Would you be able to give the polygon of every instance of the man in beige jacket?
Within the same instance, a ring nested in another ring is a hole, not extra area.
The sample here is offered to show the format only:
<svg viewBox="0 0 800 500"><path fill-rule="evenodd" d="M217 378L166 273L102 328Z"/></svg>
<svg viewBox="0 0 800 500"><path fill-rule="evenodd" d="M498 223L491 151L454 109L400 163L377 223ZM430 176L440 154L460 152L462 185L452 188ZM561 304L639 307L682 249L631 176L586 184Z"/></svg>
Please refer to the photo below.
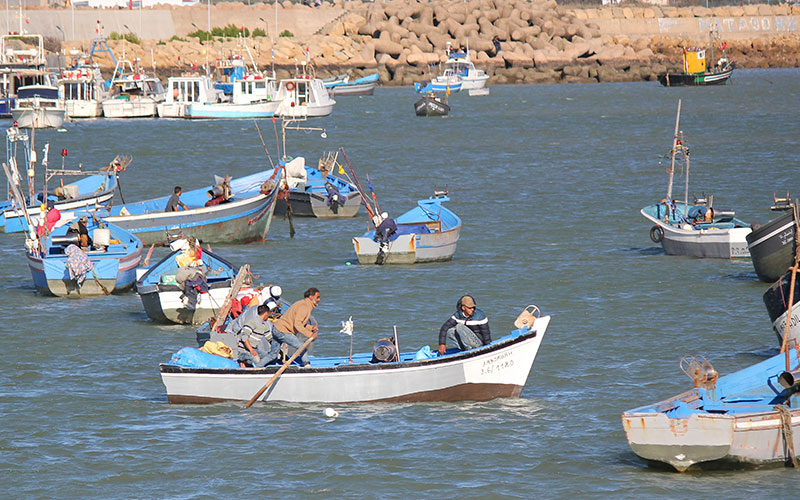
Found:
<svg viewBox="0 0 800 500"><path fill-rule="evenodd" d="M317 338L317 334L318 328L316 324L310 324L311 317L311 313L315 307L319 304L321 297L319 290L312 287L304 292L304 298L292 304L289 308L275 323L275 327L279 332L305 337L299 340L304 341L308 338ZM308 354L312 352L314 341L305 349ZM291 355L295 351L290 345L287 354Z"/></svg>

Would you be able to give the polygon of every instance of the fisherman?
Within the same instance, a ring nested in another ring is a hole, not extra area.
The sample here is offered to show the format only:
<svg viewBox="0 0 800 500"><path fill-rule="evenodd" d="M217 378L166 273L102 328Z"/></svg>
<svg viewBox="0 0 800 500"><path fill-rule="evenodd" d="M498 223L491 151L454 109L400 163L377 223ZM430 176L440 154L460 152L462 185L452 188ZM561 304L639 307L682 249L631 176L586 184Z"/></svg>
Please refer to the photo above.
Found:
<svg viewBox="0 0 800 500"><path fill-rule="evenodd" d="M167 212L178 211L179 206L184 210L188 210L188 207L180 200L180 196L182 192L182 188L179 186L175 186L173 192L168 201L165 210Z"/></svg>
<svg viewBox="0 0 800 500"><path fill-rule="evenodd" d="M260 368L266 366L277 358L281 343L277 343L277 348L273 351L271 342L274 334L273 322L268 321L270 309L268 305L259 305L261 306L248 308L245 312L229 323L225 329L225 333L235 335L237 339L238 355L237 355L238 362Z"/></svg>
<svg viewBox="0 0 800 500"><path fill-rule="evenodd" d="M438 352L443 356L446 352L446 343L457 347L463 351L487 345L491 342L491 335L487 317L476 305L474 298L469 295L464 295L459 300L456 307L456 312L441 326L439 334L439 347Z"/></svg>
<svg viewBox="0 0 800 500"><path fill-rule="evenodd" d="M276 330L286 334L291 334L298 340L297 347L287 342L290 347L297 348L308 338L317 339L318 326L312 322L311 313L315 307L317 307L321 299L320 291L316 288L312 287L304 292L304 298L292 304L289 308L275 324ZM301 356L301 364L304 366L308 364L308 359L307 354L311 354L313 347L313 341ZM292 354L293 352L290 348L288 354Z"/></svg>
<svg viewBox="0 0 800 500"><path fill-rule="evenodd" d="M277 285L272 285L268 287L269 297L264 301L264 305L265 304L271 303L275 305L271 317L275 318L279 318L282 314L282 309L280 303L280 298L282 294L282 288Z"/></svg>
<svg viewBox="0 0 800 500"><path fill-rule="evenodd" d="M397 232L397 226L395 221L391 218L389 216L388 212L383 212L380 216L380 221L376 228L376 233L373 241L384 243L388 242Z"/></svg>
<svg viewBox="0 0 800 500"><path fill-rule="evenodd" d="M89 235L87 226L88 220L87 216L81 216L78 220L71 225L67 232L69 234L77 234L78 236L80 248L85 251L90 248L92 244L92 240Z"/></svg>

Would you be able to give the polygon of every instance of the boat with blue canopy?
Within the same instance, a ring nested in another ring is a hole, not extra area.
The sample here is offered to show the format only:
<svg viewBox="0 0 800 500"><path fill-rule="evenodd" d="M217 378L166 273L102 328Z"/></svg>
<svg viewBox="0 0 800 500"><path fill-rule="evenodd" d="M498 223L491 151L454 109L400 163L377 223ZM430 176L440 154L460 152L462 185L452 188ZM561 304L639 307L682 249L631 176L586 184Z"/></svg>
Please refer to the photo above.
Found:
<svg viewBox="0 0 800 500"><path fill-rule="evenodd" d="M25 203L28 215L35 220L42 212L41 206L51 200L57 209L63 212L82 209L104 203L112 199L117 188L119 172L124 171L130 162L130 158L117 156L107 167L93 171L65 167L62 162L61 168L51 168L47 161L47 152L50 146L45 146L45 156L42 162L45 171L43 188L35 186L35 169L26 169L24 165L31 165L31 138L27 132L16 127L12 127L7 130L7 164L13 177L20 185L20 193ZM12 233L24 231L26 227L23 213L14 197L0 203L0 232ZM49 188L47 183L57 176L61 181L53 188ZM63 182L65 177L79 178L71 182ZM26 189L22 189L23 179L27 181ZM62 160L67 153L65 148L62 152Z"/></svg>
<svg viewBox="0 0 800 500"><path fill-rule="evenodd" d="M36 289L43 294L64 297L84 297L106 295L131 288L136 278L136 269L142 257L142 244L140 240L124 229L97 219L93 214L85 212L71 223L55 227L49 235L32 237L29 232L26 244L26 255Z"/></svg>
<svg viewBox="0 0 800 500"><path fill-rule="evenodd" d="M515 322L513 331L484 346L466 351L449 348L443 356L426 346L414 351L397 353L396 342L378 341L372 353L327 357L309 356L310 364L304 367L293 363L287 367L272 364L262 368L242 368L235 360L187 347L177 352L170 361L159 366L168 401L172 403L215 403L225 401L249 401L258 393L258 402L284 401L301 403L316 402L342 403L365 402L484 401L499 398L518 398L527 380L551 317L538 315L538 308L529 305ZM263 392L259 391L267 381L276 375L280 377ZM231 334L227 343L236 347Z"/></svg>
<svg viewBox="0 0 800 500"><path fill-rule="evenodd" d="M277 177L281 168L262 171L235 179L215 178L215 184L182 193L180 198L187 210L165 211L169 196L114 206L104 219L129 231L141 239L145 245L168 243L176 239L192 236L203 243L242 243L264 240L269 229L279 188ZM216 190L221 190L225 195L215 196Z"/></svg>
<svg viewBox="0 0 800 500"><path fill-rule="evenodd" d="M434 196L417 202L417 206L393 220L397 228L387 239L377 235L376 231L389 216L385 213L374 216L373 225L377 228L367 232L362 236L353 238L354 248L360 264L409 264L426 262L445 261L452 259L455 252L461 229L461 219L454 213L443 205L450 200L446 192L435 192Z"/></svg>
<svg viewBox="0 0 800 500"><path fill-rule="evenodd" d="M757 364L726 376L720 377L709 362L701 357L686 357L681 362L681 368L693 381L694 388L667 400L626 411L622 415L622 424L629 444L635 454L651 463L667 464L681 472L691 468L717 468L793 463L797 468L800 448L800 350L796 345Z"/></svg>
<svg viewBox="0 0 800 500"><path fill-rule="evenodd" d="M689 149L679 129L681 102L679 99L670 163L667 195L661 202L645 207L640 211L643 216L655 224L650 231L650 237L654 243L661 243L666 254L713 258L723 258L750 257L746 237L751 231L750 225L735 217L735 212L730 210L719 210L713 206L713 195L707 198L695 199L690 204L688 196L689 158ZM682 164L685 171L685 190L683 202L677 201L672 196L673 181L676 164Z"/></svg>

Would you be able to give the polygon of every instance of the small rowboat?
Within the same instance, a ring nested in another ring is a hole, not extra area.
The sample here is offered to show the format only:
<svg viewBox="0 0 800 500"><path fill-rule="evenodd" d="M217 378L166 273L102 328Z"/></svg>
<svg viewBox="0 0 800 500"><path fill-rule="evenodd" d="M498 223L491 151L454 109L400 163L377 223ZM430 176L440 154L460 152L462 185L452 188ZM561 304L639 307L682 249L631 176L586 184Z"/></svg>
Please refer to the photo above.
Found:
<svg viewBox="0 0 800 500"><path fill-rule="evenodd" d="M784 336L788 325L788 343L795 342L800 343L800 276L795 276L795 284L792 298L791 286L792 272L788 271L775 282L762 296L775 333L781 345L784 340ZM787 315L791 303L791 317L787 324Z"/></svg>
<svg viewBox="0 0 800 500"><path fill-rule="evenodd" d="M55 228L49 236L41 240L41 248L37 248L37 240L27 240L33 244L28 246L27 259L36 289L43 294L64 297L84 297L105 295L130 288L135 280L136 269L142 257L142 244L137 238L127 231L112 224L104 224L90 217L86 227L94 243L92 247L82 251L91 263L91 269L74 278L70 272L70 258L73 252L78 249L79 235L70 231L70 225L66 224Z"/></svg>
<svg viewBox="0 0 800 500"><path fill-rule="evenodd" d="M444 116L449 114L450 108L448 104L441 101L434 94L426 94L414 104L415 114L418 116Z"/></svg>
<svg viewBox="0 0 800 500"><path fill-rule="evenodd" d="M200 324L213 317L224 303L239 269L226 260L203 248L202 256L208 292L197 295L195 304L188 304L182 301L183 291L175 280L178 265L175 258L181 251L174 251L153 266L136 281L136 290L140 297L146 313L150 319L159 323ZM258 293L249 285L244 285L235 296L239 299Z"/></svg>
<svg viewBox="0 0 800 500"><path fill-rule="evenodd" d="M705 359L684 358L681 363L682 368L694 381L695 388L664 401L630 410L622 413L622 423L629 445L637 455L649 461L668 464L681 472L699 464L705 468L748 465L782 464L794 458L800 450L800 411L797 407L800 376L800 360L796 347L753 366L717 379L717 373Z"/></svg>
<svg viewBox="0 0 800 500"><path fill-rule="evenodd" d="M382 243L376 240L376 230L369 231L362 236L353 238L354 247L360 264L409 264L426 262L445 261L452 259L455 252L461 229L461 219L455 214L444 206L443 202L450 201L448 196L436 195L430 198L418 201L417 207L396 218L397 232L386 242Z"/></svg>
<svg viewBox="0 0 800 500"><path fill-rule="evenodd" d="M258 401L327 402L332 403L398 401L406 402L471 400L484 401L502 397L519 397L525 384L550 320L550 316L542 316L481 348L466 351L450 350L442 357L426 347L417 352L400 353L398 361L371 363L372 353L354 354L350 363L347 357L310 357L310 366L292 365L259 397ZM215 363L205 366L181 366L179 359L159 366L169 403L213 403L230 400L247 401L279 370L278 364L261 368L241 368L232 360L208 354Z"/></svg>
<svg viewBox="0 0 800 500"><path fill-rule="evenodd" d="M374 91L379 79L379 73L374 73L369 75L350 81L348 76L346 75L331 79L324 79L323 83L331 96L360 96L373 95Z"/></svg>
<svg viewBox="0 0 800 500"><path fill-rule="evenodd" d="M779 279L793 263L797 248L797 233L798 221L793 213L796 209L793 204L787 201L786 205L778 207L772 209L790 209L789 211L763 225L754 225L752 231L746 238L751 258L758 277L763 281L771 283Z"/></svg>
<svg viewBox="0 0 800 500"><path fill-rule="evenodd" d="M140 238L145 245L160 244L182 237L193 236L203 243L241 243L262 240L268 232L278 191L278 182L274 181L277 171L267 170L229 181L233 197L228 202L205 207L208 198L207 192L215 186L209 186L182 193L181 200L189 209L169 212L165 210L169 196L138 202L115 206L106 220L128 230Z"/></svg>
<svg viewBox="0 0 800 500"><path fill-rule="evenodd" d="M287 188L280 193L275 207L275 215L281 216L287 213L287 203L291 205L292 216L327 218L345 218L355 216L358 212L361 201L361 195L351 183L322 170L306 165L304 157L298 157L289 161L281 159L281 165L285 165L284 171L287 175L285 180Z"/></svg>

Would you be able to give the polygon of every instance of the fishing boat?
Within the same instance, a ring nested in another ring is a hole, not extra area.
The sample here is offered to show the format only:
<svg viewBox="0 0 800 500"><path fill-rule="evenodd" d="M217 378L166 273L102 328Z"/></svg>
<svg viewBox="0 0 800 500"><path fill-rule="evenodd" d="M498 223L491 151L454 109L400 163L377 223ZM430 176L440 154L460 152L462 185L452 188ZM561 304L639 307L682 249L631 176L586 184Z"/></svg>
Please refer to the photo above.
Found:
<svg viewBox="0 0 800 500"><path fill-rule="evenodd" d="M202 273L208 289L206 293L195 294L193 298L182 289L176 278L179 266L177 258L183 252L178 248L166 256L156 264L149 268L136 282L136 291L139 295L146 313L151 320L161 323L184 324L201 324L216 315L229 293L239 269L226 260L206 249L202 249ZM260 291L253 288L249 283L240 288L236 294L237 299L258 295ZM259 294L258 304L263 301Z"/></svg>
<svg viewBox="0 0 800 500"><path fill-rule="evenodd" d="M446 50L447 56L442 73L431 80L431 84L435 89L451 87L451 91L483 89L489 79L489 75L482 70L476 69L474 63L470 60L468 45L466 49L453 49L448 41Z"/></svg>
<svg viewBox="0 0 800 500"><path fill-rule="evenodd" d="M0 118L11 118L11 111L15 104L19 87L45 84L47 63L44 53L43 36L38 34L10 34L0 36Z"/></svg>
<svg viewBox="0 0 800 500"><path fill-rule="evenodd" d="M404 352L394 357L395 361L372 363L373 353L356 354L338 357L310 357L310 366L290 365L269 388L258 397L258 401L320 402L337 403L365 402L483 401L499 398L519 397L526 382L550 320L550 316L541 316L522 326L518 320L513 331L485 346L467 351L448 349L445 355L440 355L426 346L416 352ZM182 356L182 350L169 362L159 366L169 403L214 403L224 401L249 401L282 367L275 365L259 368L240 368L233 360L200 352L193 348L190 354L199 354L200 362L185 362L190 356Z"/></svg>
<svg viewBox="0 0 800 500"><path fill-rule="evenodd" d="M322 155L316 168L306 164L304 157L289 158L285 155L280 161L282 169L281 191L276 202L275 214L279 216L286 215L289 207L291 216L327 218L343 218L356 216L362 201L361 194L353 184L333 174L337 168L340 174L344 174L345 170L338 162L338 152ZM309 131L322 129L310 127L291 126L299 120L283 118L281 122L283 151L286 151L286 129Z"/></svg>
<svg viewBox="0 0 800 500"><path fill-rule="evenodd" d="M791 269L778 279L762 296L772 324L773 330L777 336L780 344L783 344L785 335L788 343L800 343L800 284L795 273L794 280Z"/></svg>
<svg viewBox="0 0 800 500"><path fill-rule="evenodd" d="M322 80L328 92L330 96L360 96L373 95L374 91L379 79L379 74L378 72L355 79L351 81L349 75L341 75L335 78Z"/></svg>
<svg viewBox="0 0 800 500"><path fill-rule="evenodd" d="M95 118L103 115L102 102L110 96L101 74L98 64L93 62L90 56L82 55L75 58L74 65L69 69L62 71L58 82L59 94L65 108L67 117L71 119L80 118Z"/></svg>
<svg viewBox="0 0 800 500"><path fill-rule="evenodd" d="M694 389L657 403L626 411L622 415L622 424L629 444L636 455L650 462L667 464L681 472L691 468L714 468L793 463L797 466L797 455L800 450L800 395L800 356L797 346L743 370L721 377L704 358L684 358L681 362L682 370L694 381Z"/></svg>
<svg viewBox="0 0 800 500"><path fill-rule="evenodd" d="M231 82L232 96L230 101L223 101L211 103L193 102L186 109L186 118L197 119L211 119L215 118L230 119L244 119L271 118L275 113L280 103L276 99L275 80L257 75L249 75Z"/></svg>
<svg viewBox="0 0 800 500"><path fill-rule="evenodd" d="M447 94L461 91L461 83L452 84L448 83L444 85L434 83L430 81L424 82L414 82L415 92L427 95L434 92Z"/></svg>
<svg viewBox="0 0 800 500"><path fill-rule="evenodd" d="M661 84L668 87L683 86L696 86L719 85L725 84L730 78L734 69L734 64L730 61L725 53L726 44L721 43L717 32L713 29L710 33L710 60L714 62L714 44L718 42L721 48L722 56L712 67L707 67L706 56L706 49L695 47L683 48L683 67L681 72L669 72L659 75L658 79Z"/></svg>
<svg viewBox="0 0 800 500"><path fill-rule="evenodd" d="M322 81L317 78L313 78L304 72L299 77L280 80L275 99L279 104L275 112L275 116L294 118L327 116L331 114L336 103L329 95Z"/></svg>
<svg viewBox="0 0 800 500"><path fill-rule="evenodd" d="M428 92L421 97L414 105L415 113L418 116L445 116L449 114L450 109L449 104L443 102L431 92Z"/></svg>
<svg viewBox="0 0 800 500"><path fill-rule="evenodd" d="M787 192L787 198L775 198L775 204L770 209L786 211L784 214L764 224L753 224L751 233L746 238L751 258L757 275L763 281L771 283L775 281L784 274L794 261L798 246L798 224L800 224L800 215L797 203L792 203Z"/></svg>
<svg viewBox="0 0 800 500"><path fill-rule="evenodd" d="M165 212L169 196L131 203L126 203L112 207L109 215L103 219L133 233L146 245L167 243L176 239L191 236L204 243L243 243L263 240L269 230L279 187L276 181L278 170L266 170L229 181L231 197L221 203L209 205L209 194L219 183L181 193L181 201L187 206L186 210Z"/></svg>
<svg viewBox="0 0 800 500"><path fill-rule="evenodd" d="M363 236L353 238L354 248L360 264L408 264L451 260L455 252L461 229L461 219L442 204L450 200L446 192L435 192L434 196L417 202L417 206L396 218L396 231L386 242L377 236L375 229L366 232Z"/></svg>
<svg viewBox="0 0 800 500"><path fill-rule="evenodd" d="M116 66L112 78L111 97L102 102L104 116L108 118L128 118L155 117L157 113L157 105L166 99L166 91L158 78L147 75L139 65L139 61L120 60Z"/></svg>
<svg viewBox="0 0 800 500"><path fill-rule="evenodd" d="M105 223L91 216L87 216L86 227L90 236L90 245L81 249L78 228L79 219L72 219L72 224L68 223L54 228L48 236L27 240L26 253L34 284L37 290L43 294L64 297L84 297L104 295L128 289L135 283L136 269L140 262L142 254L142 242L130 233L112 224Z"/></svg>
<svg viewBox="0 0 800 500"><path fill-rule="evenodd" d="M61 128L66 116L66 109L59 97L59 88L55 85L43 84L18 87L16 100L11 110L12 119L22 128Z"/></svg>
<svg viewBox="0 0 800 500"><path fill-rule="evenodd" d="M650 236L653 242L661 244L666 254L713 258L749 257L746 239L751 230L748 224L736 218L734 211L716 209L713 205L713 196L694 200L691 204L688 200L689 152L679 128L681 102L679 99L671 157L667 195L661 202L645 207L640 211L643 216L654 224L650 231ZM685 170L685 194L683 203L672 198L673 181L676 163L683 163Z"/></svg>
<svg viewBox="0 0 800 500"><path fill-rule="evenodd" d="M170 77L168 80L166 96L164 101L157 104L157 112L159 117L166 118L182 118L187 117L189 107L194 104L205 105L218 103L222 102L223 92L217 89L210 77L203 75L188 74L176 77Z"/></svg>
<svg viewBox="0 0 800 500"><path fill-rule="evenodd" d="M47 153L49 146L45 148L45 156L42 162L44 169L44 188L37 188L35 184L35 168L26 169L25 165L31 165L31 138L28 133L16 127L12 127L7 130L7 163L14 177L21 183L23 179L27 179L27 189L20 189L27 213L32 217L38 217L41 213L41 205L51 200L57 209L63 213L105 203L112 199L117 188L119 172L124 171L130 162L129 158L115 157L108 166L98 170L75 169L65 168L64 164L59 168L51 168L47 161ZM13 233L25 230L24 212L14 198L0 202L0 232ZM62 180L53 188L47 185L56 177ZM63 182L65 178L78 178L71 182ZM65 148L62 152L62 161L67 153ZM17 155L23 156L18 163Z"/></svg>

